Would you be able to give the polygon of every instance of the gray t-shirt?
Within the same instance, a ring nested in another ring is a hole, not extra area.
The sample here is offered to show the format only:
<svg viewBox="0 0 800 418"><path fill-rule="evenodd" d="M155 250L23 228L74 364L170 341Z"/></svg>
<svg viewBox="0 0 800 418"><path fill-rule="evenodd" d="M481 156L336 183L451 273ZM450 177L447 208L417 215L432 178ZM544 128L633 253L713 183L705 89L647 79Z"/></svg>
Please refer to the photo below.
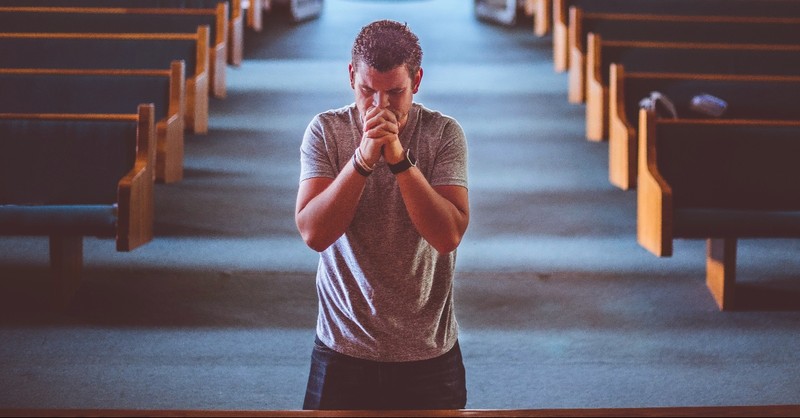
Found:
<svg viewBox="0 0 800 418"><path fill-rule="evenodd" d="M321 341L335 351L358 358L381 361L410 361L428 359L444 354L455 344L458 330L453 308L453 282L456 253L440 254L417 233L407 213L395 178L382 159L368 178L353 221L342 237L321 253L316 282L319 301L317 333ZM445 185L467 186L467 147L463 131L456 120L414 103L400 138L404 148L410 148L417 158L417 166L432 186ZM352 157L362 135L360 115L354 103L345 107L321 113L313 119L306 130L301 147L301 180L317 177L335 178L346 164L352 164Z"/></svg>

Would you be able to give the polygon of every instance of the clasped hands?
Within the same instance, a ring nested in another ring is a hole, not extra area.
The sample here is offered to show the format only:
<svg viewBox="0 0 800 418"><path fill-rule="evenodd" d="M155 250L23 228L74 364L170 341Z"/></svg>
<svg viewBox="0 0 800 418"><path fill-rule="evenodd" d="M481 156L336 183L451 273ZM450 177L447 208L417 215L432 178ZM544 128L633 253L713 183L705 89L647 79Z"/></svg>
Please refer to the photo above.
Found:
<svg viewBox="0 0 800 418"><path fill-rule="evenodd" d="M368 109L363 117L363 134L359 147L366 164L372 167L383 157L386 162L391 164L399 162L403 157L403 149L399 139L400 125L397 114L386 108L372 107Z"/></svg>

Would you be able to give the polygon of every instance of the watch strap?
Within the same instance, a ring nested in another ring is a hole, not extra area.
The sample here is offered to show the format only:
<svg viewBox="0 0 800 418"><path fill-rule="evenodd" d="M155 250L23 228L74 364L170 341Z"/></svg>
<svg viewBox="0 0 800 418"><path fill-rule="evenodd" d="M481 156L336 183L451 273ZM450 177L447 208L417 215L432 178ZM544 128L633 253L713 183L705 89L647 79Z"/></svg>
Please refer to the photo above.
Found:
<svg viewBox="0 0 800 418"><path fill-rule="evenodd" d="M410 149L407 149L402 160L395 164L387 164L390 170L394 174L398 174L403 172L416 165L416 159L412 153Z"/></svg>

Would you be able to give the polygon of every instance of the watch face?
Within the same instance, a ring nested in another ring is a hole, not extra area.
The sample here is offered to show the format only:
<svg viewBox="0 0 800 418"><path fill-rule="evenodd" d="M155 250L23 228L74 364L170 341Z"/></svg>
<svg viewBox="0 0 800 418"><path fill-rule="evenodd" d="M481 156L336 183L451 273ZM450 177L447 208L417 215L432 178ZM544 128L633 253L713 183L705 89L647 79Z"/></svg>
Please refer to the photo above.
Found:
<svg viewBox="0 0 800 418"><path fill-rule="evenodd" d="M408 149L407 152L406 157L407 161L412 165L410 166L416 166L417 162L417 160L413 153L412 153L411 149Z"/></svg>
<svg viewBox="0 0 800 418"><path fill-rule="evenodd" d="M389 168L392 173L397 174L402 172L408 169L408 168L416 166L416 159L410 149L408 149L405 154L405 158L396 164L392 165L389 165Z"/></svg>

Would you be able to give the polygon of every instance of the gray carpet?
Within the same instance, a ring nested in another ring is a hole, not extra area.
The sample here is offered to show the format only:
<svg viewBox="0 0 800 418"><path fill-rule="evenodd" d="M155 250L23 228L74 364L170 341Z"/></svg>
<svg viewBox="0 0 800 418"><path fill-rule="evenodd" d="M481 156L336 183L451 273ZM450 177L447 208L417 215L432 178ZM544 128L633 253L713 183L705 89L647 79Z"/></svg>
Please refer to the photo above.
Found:
<svg viewBox="0 0 800 418"><path fill-rule="evenodd" d="M187 137L185 181L156 187L156 239L131 253L115 253L111 240L85 239L85 276L74 306L65 313L53 313L47 305L47 239L0 237L0 408L285 409L301 408L317 309L313 282L317 256L298 238L293 219L301 134L314 113L352 102L346 71L352 39L363 24L384 17L407 21L423 40L425 73L418 101L458 118L469 140L472 221L459 252L456 303L468 376L469 408L575 408L800 404L800 240L746 240L739 242L739 310L720 313L704 285L704 242L676 240L674 257L658 259L637 245L635 238L635 193L616 190L607 181L607 145L584 140L583 107L566 103L566 75L553 72L550 38L535 38L527 22L511 29L476 21L467 0L389 1L327 0L322 18L296 25L268 17L264 33L247 33L244 65L228 70L228 98L212 101L209 135Z"/></svg>

